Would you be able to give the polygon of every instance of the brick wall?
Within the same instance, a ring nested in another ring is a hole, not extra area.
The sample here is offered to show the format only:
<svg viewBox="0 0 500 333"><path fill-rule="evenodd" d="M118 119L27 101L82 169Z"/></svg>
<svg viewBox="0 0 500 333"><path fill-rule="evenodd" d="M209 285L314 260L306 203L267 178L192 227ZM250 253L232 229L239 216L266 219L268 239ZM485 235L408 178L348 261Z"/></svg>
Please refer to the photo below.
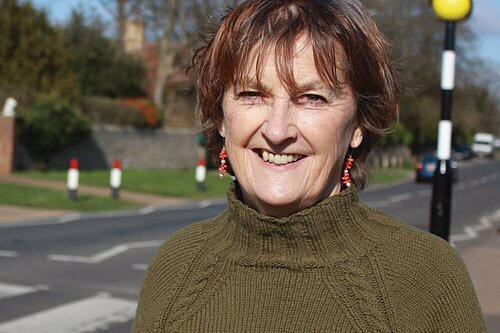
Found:
<svg viewBox="0 0 500 333"><path fill-rule="evenodd" d="M12 169L13 161L14 143L15 117L4 117L0 115L0 175L7 175L11 173Z"/></svg>
<svg viewBox="0 0 500 333"><path fill-rule="evenodd" d="M99 126L93 128L91 136L73 147L55 156L49 163L49 168L58 169L66 169L71 158L75 157L79 159L81 169L97 169L110 168L114 160L120 159L124 168L149 169L172 169L191 168L196 165L199 152L197 137L197 130L187 129L137 129L112 126Z"/></svg>

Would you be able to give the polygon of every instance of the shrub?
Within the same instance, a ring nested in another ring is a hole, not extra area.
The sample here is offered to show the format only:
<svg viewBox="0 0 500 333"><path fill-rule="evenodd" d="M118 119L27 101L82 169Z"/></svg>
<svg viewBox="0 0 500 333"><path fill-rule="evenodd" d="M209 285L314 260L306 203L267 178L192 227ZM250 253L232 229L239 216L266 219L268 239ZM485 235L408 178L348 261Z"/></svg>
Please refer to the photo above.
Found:
<svg viewBox="0 0 500 333"><path fill-rule="evenodd" d="M154 128L159 126L160 122L159 115L154 105L144 98L129 98L124 100L99 97L88 97L84 99L82 109L83 113L95 124L107 124L131 126L139 128L148 127Z"/></svg>
<svg viewBox="0 0 500 333"><path fill-rule="evenodd" d="M89 135L90 131L90 125L86 118L65 102L55 96L41 99L25 111L18 113L19 125L19 138L30 154L35 161L46 163L53 155L77 143Z"/></svg>
<svg viewBox="0 0 500 333"><path fill-rule="evenodd" d="M146 123L149 127L155 127L159 126L160 121L158 113L154 105L144 98L128 98L123 101L124 105L135 109L143 118Z"/></svg>
<svg viewBox="0 0 500 333"><path fill-rule="evenodd" d="M148 125L145 120L137 110L133 107L125 105L121 100L101 97L88 97L84 99L82 107L83 112L90 120L94 124L109 124L139 127L144 127Z"/></svg>

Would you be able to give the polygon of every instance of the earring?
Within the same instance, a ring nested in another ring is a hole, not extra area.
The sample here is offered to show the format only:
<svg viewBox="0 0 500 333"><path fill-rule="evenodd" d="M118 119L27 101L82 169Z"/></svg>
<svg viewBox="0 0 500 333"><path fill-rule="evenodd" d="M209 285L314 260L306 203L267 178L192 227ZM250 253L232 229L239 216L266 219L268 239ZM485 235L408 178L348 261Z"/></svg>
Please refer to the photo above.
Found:
<svg viewBox="0 0 500 333"><path fill-rule="evenodd" d="M350 171L352 168L354 162L354 158L349 154L346 160L342 178L342 184L347 187L349 187L351 186L351 182Z"/></svg>
<svg viewBox="0 0 500 333"><path fill-rule="evenodd" d="M219 157L220 161L219 172L219 177L222 179L225 174L226 174L227 170L227 165L226 161L227 157L227 153L225 147L223 146L220 152Z"/></svg>

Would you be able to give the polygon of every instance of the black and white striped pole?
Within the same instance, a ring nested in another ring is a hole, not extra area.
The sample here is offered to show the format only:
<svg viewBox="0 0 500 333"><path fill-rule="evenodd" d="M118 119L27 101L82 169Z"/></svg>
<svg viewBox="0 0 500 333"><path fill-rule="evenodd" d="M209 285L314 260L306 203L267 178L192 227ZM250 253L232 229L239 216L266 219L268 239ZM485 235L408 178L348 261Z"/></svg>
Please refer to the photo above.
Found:
<svg viewBox="0 0 500 333"><path fill-rule="evenodd" d="M446 240L449 240L450 230L450 225L452 186L451 151L452 129L451 115L452 107L452 99L455 77L455 38L456 22L467 18L470 14L472 6L472 0L432 0L432 7L437 17L445 21L445 42L444 51L442 56L441 85L442 102L441 103L441 118L438 128L437 159L433 183L433 189L431 205L431 211L430 232Z"/></svg>

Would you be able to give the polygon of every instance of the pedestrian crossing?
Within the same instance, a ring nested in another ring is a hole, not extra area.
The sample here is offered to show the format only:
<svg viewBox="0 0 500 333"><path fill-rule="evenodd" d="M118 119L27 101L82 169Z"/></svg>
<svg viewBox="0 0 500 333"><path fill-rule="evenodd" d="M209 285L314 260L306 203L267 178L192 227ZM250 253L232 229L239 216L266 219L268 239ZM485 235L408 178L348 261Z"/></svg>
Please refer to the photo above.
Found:
<svg viewBox="0 0 500 333"><path fill-rule="evenodd" d="M131 329L123 330L124 325L130 327L135 314L137 302L132 300L113 296L108 293L99 293L71 300L65 299L59 304L49 306L45 309L39 309L31 313L23 313L22 298L27 298L37 293L36 298L41 304L51 291L50 286L27 286L0 282L0 309L9 307L13 304L17 304L19 315L13 318L4 318L0 310L0 333L30 333L34 332L47 333L101 333L129 331ZM121 330L112 330L121 326Z"/></svg>
<svg viewBox="0 0 500 333"><path fill-rule="evenodd" d="M0 283L0 300L6 298L14 297L27 294L34 292L38 290L36 287L32 287L19 285L4 283Z"/></svg>

